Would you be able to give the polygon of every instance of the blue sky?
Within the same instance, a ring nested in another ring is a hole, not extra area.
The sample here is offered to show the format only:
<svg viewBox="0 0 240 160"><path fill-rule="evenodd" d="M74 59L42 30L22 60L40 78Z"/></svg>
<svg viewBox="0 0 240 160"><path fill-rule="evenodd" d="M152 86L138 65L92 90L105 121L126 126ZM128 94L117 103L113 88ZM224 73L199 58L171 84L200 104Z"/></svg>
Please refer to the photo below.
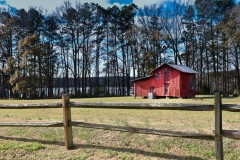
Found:
<svg viewBox="0 0 240 160"><path fill-rule="evenodd" d="M17 8L18 9L23 8L27 10L30 8L28 7L42 7L51 11L54 10L55 10L56 7L61 5L65 0L0 0L0 4L5 3L12 6ZM166 0L80 0L81 3L86 3L84 2L92 3L90 2L97 3L103 7L105 8L109 7L113 5L122 6L126 4L134 3L140 7L144 6L145 5L151 5L156 3L160 3ZM74 5L76 1L76 0L68 0L71 1Z"/></svg>
<svg viewBox="0 0 240 160"><path fill-rule="evenodd" d="M52 11L56 9L56 7L60 6L65 0L0 0L0 5L5 3L18 9L24 8L24 9L28 10L30 6L31 7L42 7L47 10ZM135 3L137 6L142 7L145 5L149 5L161 3L165 1L171 1L169 0L80 0L81 3L86 3L84 2L92 3L90 2L97 3L103 7L105 8L109 7L113 5L122 6L126 4ZM190 3L192 3L196 0L180 0L183 1L190 1ZM76 0L68 0L71 1L74 5L76 1ZM238 2L240 1L240 0L235 0Z"/></svg>
<svg viewBox="0 0 240 160"><path fill-rule="evenodd" d="M111 0L109 1L111 4L115 3L124 4L128 4L133 3L133 0Z"/></svg>

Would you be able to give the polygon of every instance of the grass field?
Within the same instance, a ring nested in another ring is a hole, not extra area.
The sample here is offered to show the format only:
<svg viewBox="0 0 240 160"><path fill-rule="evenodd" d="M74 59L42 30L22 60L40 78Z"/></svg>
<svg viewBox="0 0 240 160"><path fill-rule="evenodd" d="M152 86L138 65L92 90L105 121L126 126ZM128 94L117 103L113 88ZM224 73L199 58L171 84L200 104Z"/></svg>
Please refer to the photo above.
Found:
<svg viewBox="0 0 240 160"><path fill-rule="evenodd" d="M69 151L65 150L63 138L63 128L38 128L2 127L0 130L0 159L49 159L94 160L104 160L108 159L115 160L132 160L182 159L191 159L196 160L211 159L215 159L214 154L214 141L166 137L153 135L135 134L126 132L108 131L92 129L73 127L75 148ZM214 127L214 111L205 112L187 111L141 110L81 109L74 108L72 111L72 120L77 121L125 126L129 126L178 131L205 133L211 134ZM25 121L33 122L62 121L62 109L32 109L22 110L0 109L0 122L7 122ZM213 104L213 96L200 96L195 99L156 99L152 100L128 97L106 98L76 99L71 99L71 101L80 102L147 102L192 103ZM225 159L232 160L240 160L240 140L235 140L224 138L224 143ZM227 112L223 112L223 129L236 129L240 130L240 113ZM52 100L0 100L0 103L46 103L61 102L61 99L56 99ZM230 98L223 98L223 103L240 104L240 98L228 97Z"/></svg>

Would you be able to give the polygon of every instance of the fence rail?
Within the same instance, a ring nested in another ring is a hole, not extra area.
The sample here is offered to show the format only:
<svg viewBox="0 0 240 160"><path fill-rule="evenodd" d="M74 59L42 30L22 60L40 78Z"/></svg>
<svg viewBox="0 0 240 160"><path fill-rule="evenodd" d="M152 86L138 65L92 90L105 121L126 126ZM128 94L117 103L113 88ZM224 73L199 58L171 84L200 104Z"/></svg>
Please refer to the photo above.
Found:
<svg viewBox="0 0 240 160"><path fill-rule="evenodd" d="M240 105L232 104L224 104L226 105L222 105L221 108L222 110L234 112L240 112Z"/></svg>
<svg viewBox="0 0 240 160"><path fill-rule="evenodd" d="M210 111L214 109L215 108L211 105L193 104L175 103L116 103L102 102L92 103L84 102L82 103L70 103L69 106L73 108L89 108L116 109L142 109L164 110L181 110L200 111Z"/></svg>
<svg viewBox="0 0 240 160"><path fill-rule="evenodd" d="M88 108L117 109L145 109L166 110L179 110L200 111L210 111L214 110L214 106L212 105L203 104L199 104L171 103L120 103L100 102L85 102L81 103L69 102L68 106L72 108ZM41 109L58 108L62 108L62 103L49 103L47 104L0 104L0 109ZM234 112L240 112L240 105L234 104L223 104L222 106L222 110Z"/></svg>
<svg viewBox="0 0 240 160"><path fill-rule="evenodd" d="M0 104L0 109L42 109L46 108L44 109L53 108L62 108L62 103L49 103L47 104Z"/></svg>
<svg viewBox="0 0 240 160"><path fill-rule="evenodd" d="M240 139L240 130L223 130L222 132L222 136L228 138L236 139Z"/></svg>
<svg viewBox="0 0 240 160"><path fill-rule="evenodd" d="M109 130L116 131L137 133L176 137L187 138L199 139L204 140L215 140L215 151L217 160L222 160L224 156L223 153L223 142L222 137L224 137L236 139L240 139L240 130L222 130L222 110L233 112L240 112L240 105L230 104L226 104L222 105L221 97L218 92L215 96L215 101L214 105L197 104L171 103L109 103L105 102L93 103L84 102L80 103L71 103L68 95L62 95L62 103L40 104L0 104L0 109L31 109L54 108L63 108L63 122L4 122L0 122L0 127L64 127L64 134L65 148L69 149L73 148L73 141L72 126L79 127L91 128ZM174 131L160 130L144 128L139 128L127 126L119 126L81 122L71 121L71 108L92 108L125 109L137 109L160 110L177 110L200 111L215 111L215 129L212 134L205 134L184 132Z"/></svg>
<svg viewBox="0 0 240 160"><path fill-rule="evenodd" d="M0 127L63 127L63 123L59 122L0 122Z"/></svg>

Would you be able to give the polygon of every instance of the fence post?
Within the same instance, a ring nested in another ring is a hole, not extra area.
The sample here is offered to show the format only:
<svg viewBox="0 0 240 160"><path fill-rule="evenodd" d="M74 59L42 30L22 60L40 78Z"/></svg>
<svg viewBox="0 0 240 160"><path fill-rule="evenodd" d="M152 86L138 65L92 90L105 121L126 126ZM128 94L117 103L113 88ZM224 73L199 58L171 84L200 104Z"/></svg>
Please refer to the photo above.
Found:
<svg viewBox="0 0 240 160"><path fill-rule="evenodd" d="M70 99L68 95L64 94L63 96L62 94L62 101L63 113L63 117L64 131L64 135L65 147L66 149L70 149L73 148L73 141L72 126L69 125L69 124L71 121L71 109L68 105L68 104L70 101Z"/></svg>
<svg viewBox="0 0 240 160"><path fill-rule="evenodd" d="M215 96L215 102L214 106L215 110L215 147L216 159L219 160L223 160L223 148L222 131L222 108L221 110L222 103L221 96L218 91L217 93L216 91Z"/></svg>

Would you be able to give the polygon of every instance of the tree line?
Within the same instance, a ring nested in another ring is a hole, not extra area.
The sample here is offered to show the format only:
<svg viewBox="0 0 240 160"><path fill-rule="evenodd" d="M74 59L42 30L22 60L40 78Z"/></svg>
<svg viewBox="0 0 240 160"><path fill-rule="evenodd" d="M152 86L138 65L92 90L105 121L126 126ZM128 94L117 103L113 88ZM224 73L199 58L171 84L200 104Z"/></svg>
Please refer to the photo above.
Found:
<svg viewBox="0 0 240 160"><path fill-rule="evenodd" d="M146 6L139 8L134 4L126 5L120 8L116 6L105 8L93 3L82 3L78 1L74 4L67 1L57 7L55 11L50 13L38 8L21 9L11 12L4 9L0 10L0 83L1 97L54 98L54 94L56 79L61 79L61 92L72 94L77 97L119 96L131 94L132 79L148 76L152 70L164 62L185 65L199 72L197 76L197 90L201 93L208 93L214 90L220 90L226 95L233 93L235 89L239 92L240 86L239 56L240 52L240 4L235 4L233 0L196 0L194 4L183 3L179 0L175 0L158 5ZM102 84L99 79L104 80Z"/></svg>

